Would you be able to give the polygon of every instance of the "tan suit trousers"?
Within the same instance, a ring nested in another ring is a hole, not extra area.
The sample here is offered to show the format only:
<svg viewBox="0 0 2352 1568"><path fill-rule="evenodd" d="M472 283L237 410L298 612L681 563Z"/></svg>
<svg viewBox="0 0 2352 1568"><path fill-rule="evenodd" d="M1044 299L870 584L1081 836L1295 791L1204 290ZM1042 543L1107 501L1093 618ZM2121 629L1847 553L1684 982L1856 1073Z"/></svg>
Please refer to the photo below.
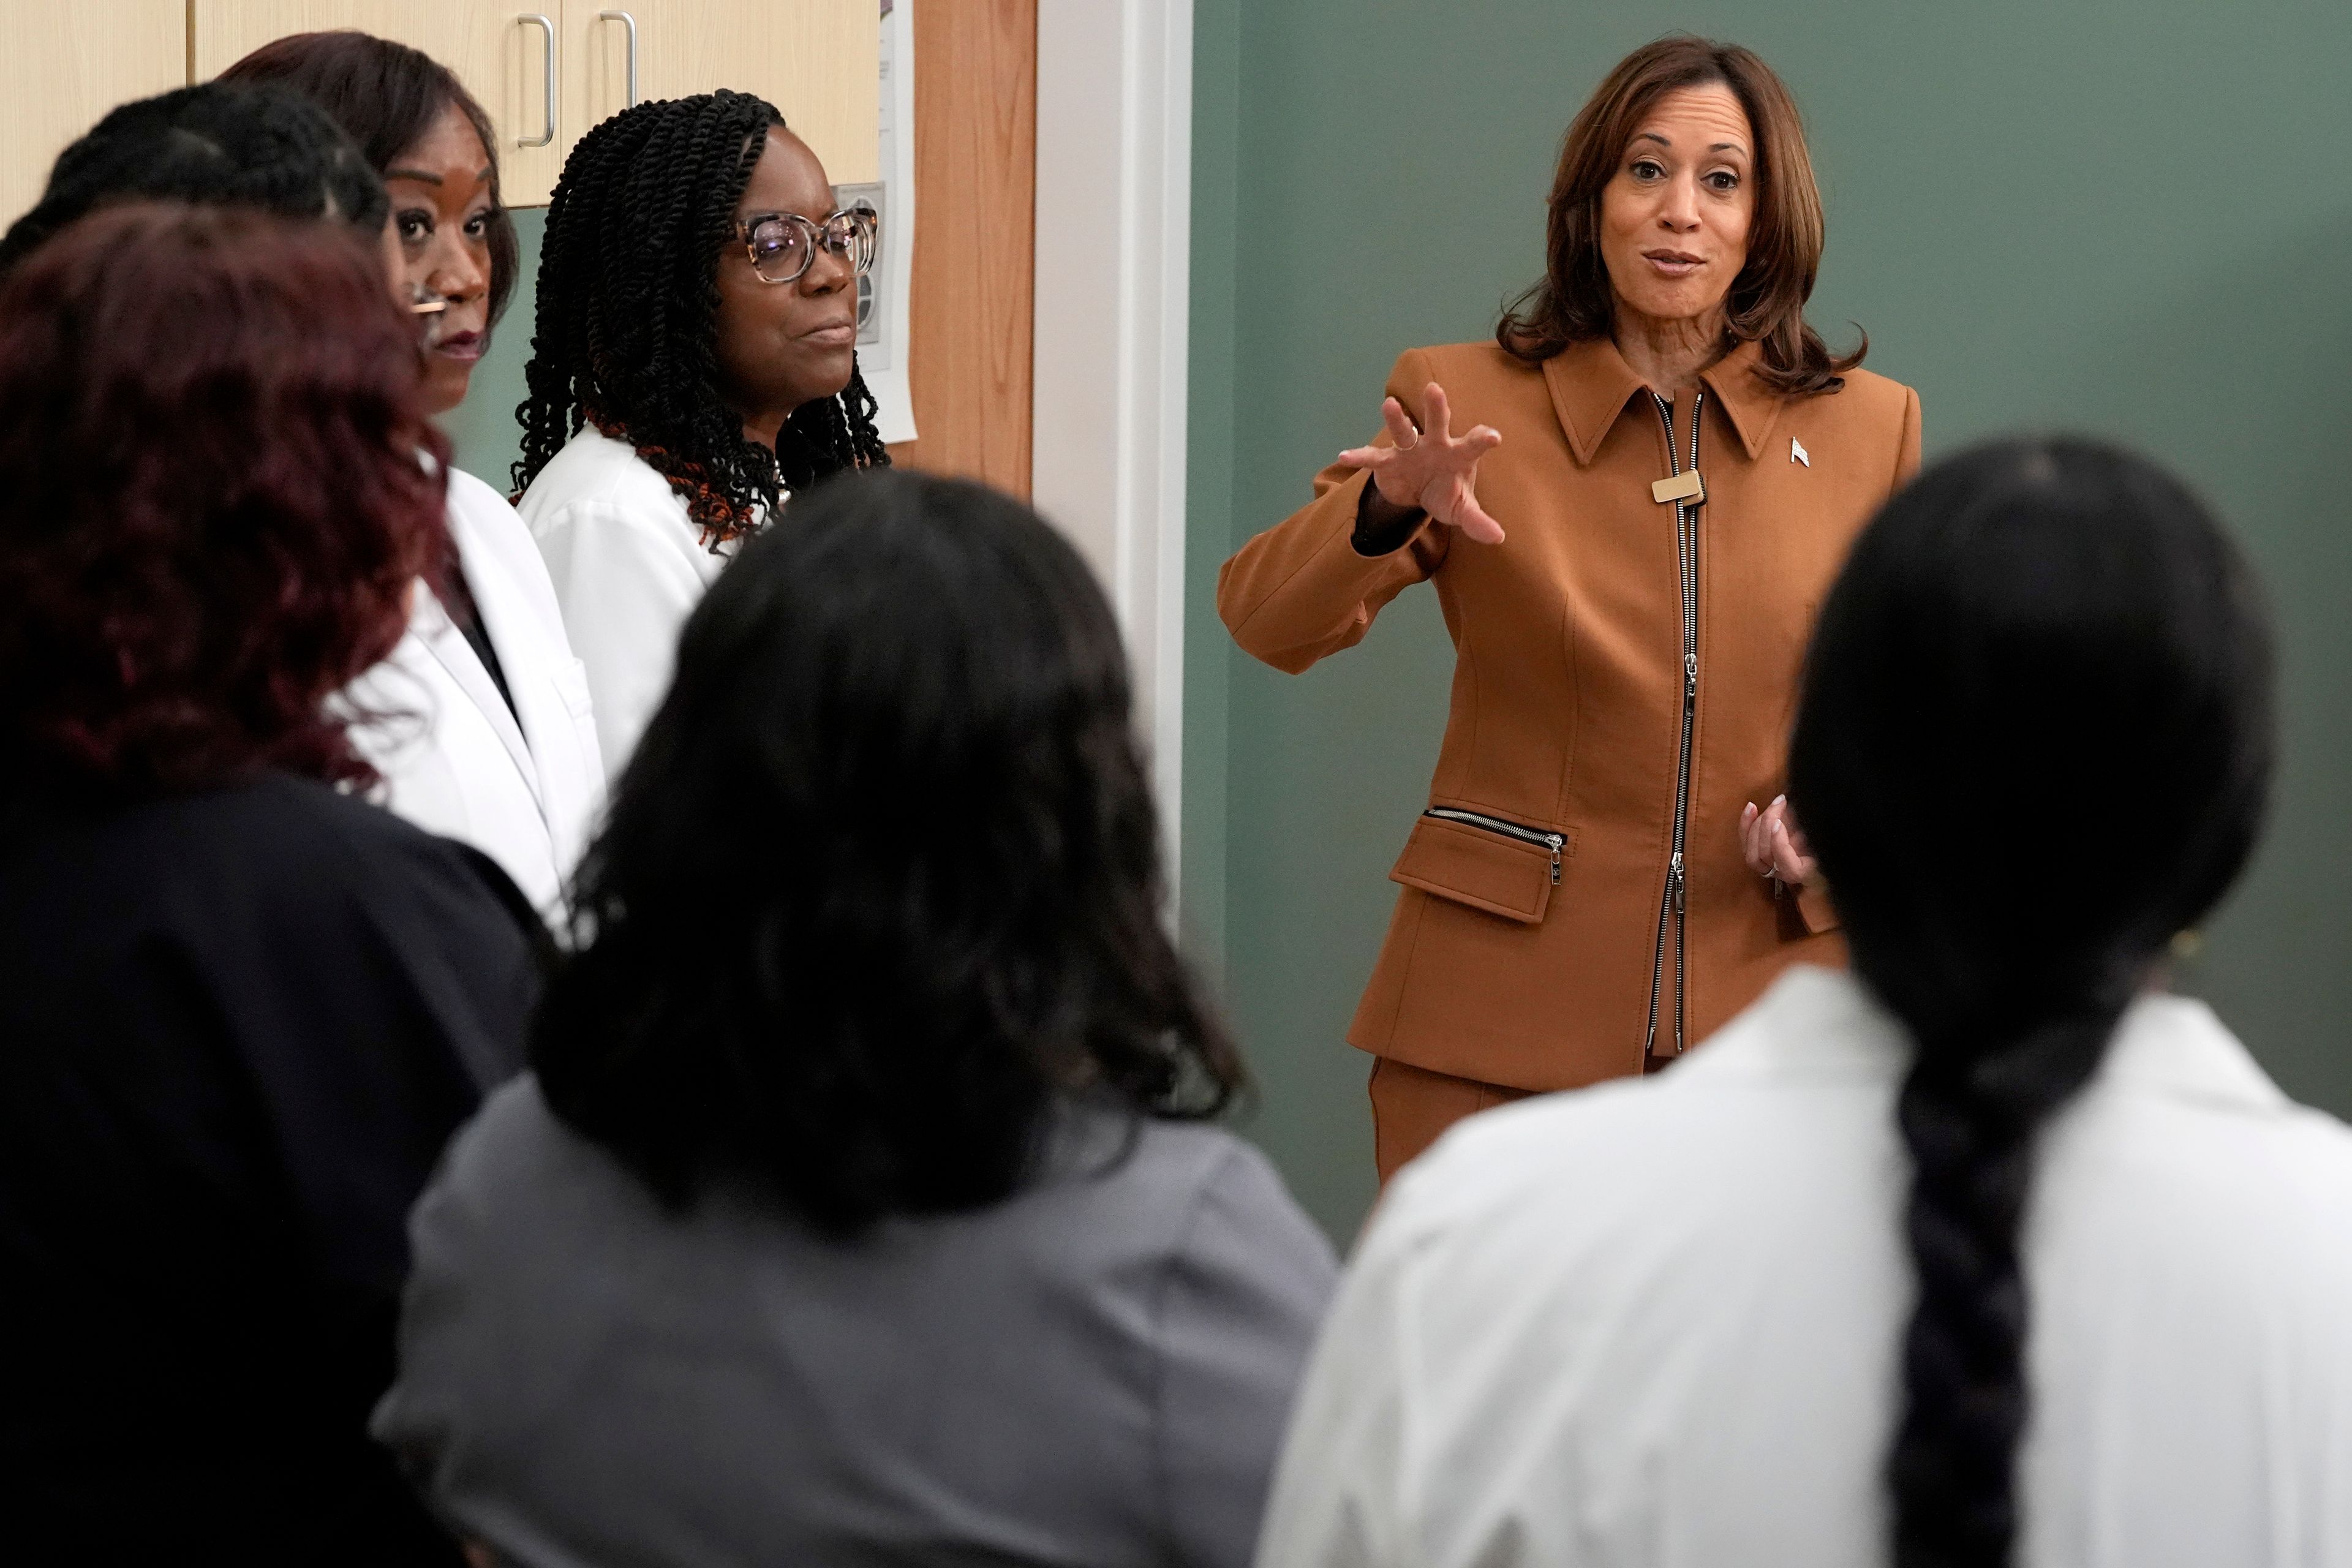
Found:
<svg viewBox="0 0 2352 1568"><path fill-rule="evenodd" d="M1375 1058L1368 1087L1374 1125L1376 1166L1383 1188L1398 1170L1432 1146L1454 1124L1475 1113L1528 1097L1529 1091L1449 1075L1385 1058ZM1644 1073L1663 1070L1672 1059L1646 1057Z"/></svg>

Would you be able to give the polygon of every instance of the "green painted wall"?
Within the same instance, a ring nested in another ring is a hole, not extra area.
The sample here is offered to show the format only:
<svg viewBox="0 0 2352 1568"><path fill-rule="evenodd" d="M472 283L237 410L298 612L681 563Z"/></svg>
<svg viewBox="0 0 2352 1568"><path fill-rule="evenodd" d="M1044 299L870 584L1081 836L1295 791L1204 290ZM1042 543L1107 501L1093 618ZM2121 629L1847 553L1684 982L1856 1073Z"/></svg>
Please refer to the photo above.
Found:
<svg viewBox="0 0 2352 1568"><path fill-rule="evenodd" d="M1191 557L1183 882L1188 932L1222 983L1263 1087L1249 1125L1336 1236L1351 1232L1371 1194L1364 1059L1340 1041L1392 900L1384 874L1423 795L1444 712L1451 655L1430 593L1406 595L1360 648L1294 679L1238 656L1209 608L1217 562L1243 539L1289 512L1329 453L1371 434L1383 374L1402 346L1485 337L1499 301L1538 271L1543 201L1560 130L1601 74L1627 49L1673 26L1744 41L1786 75L1807 114L1832 221L1814 318L1837 342L1867 325L1873 367L1920 389L1930 457L1995 431L2066 428L2123 437L2176 464L2230 516L2269 577L2284 643L2285 770L2267 847L2191 976L2293 1094L2352 1114L2352 510L2345 488L2352 395L2351 7L2337 0L2152 0L2128 6L2076 0L1643 5L1499 0L1446 6L1367 0L1197 0ZM2065 898L2067 867L2020 868L2017 898Z"/></svg>
<svg viewBox="0 0 2352 1568"><path fill-rule="evenodd" d="M1738 38L1771 58L1801 98L1831 210L1831 244L1813 313L1835 341L1864 323L1875 368L1921 389L1930 455L2002 429L2072 427L2125 437L2178 464L2229 513L2268 574L2284 636L2286 770L2268 847L2193 976L2293 1093L2352 1115L2352 510L2336 488L2352 404L2352 100L2335 78L2352 52L2352 9L2334 0L2105 5L2074 0L1867 5L1810 0L1654 7L1513 0L1441 7L1368 0L1195 0L1191 495L1181 917L1189 945L1221 985L1261 1084L1247 1122L1334 1235L1349 1234L1371 1195L1363 1058L1339 1041L1391 902L1385 872L1423 796L1444 713L1450 656L1431 594L1406 595L1365 645L1299 679L1278 676L1235 653L1213 612L1215 567L1237 542L1291 510L1328 454L1370 434L1381 376L1404 345L1484 337L1498 302L1537 270L1544 194L1561 127L1611 62L1669 25ZM464 406L446 419L462 466L501 487L513 456L543 210L519 211L524 281ZM2063 897L2063 867L2023 876L2019 897Z"/></svg>

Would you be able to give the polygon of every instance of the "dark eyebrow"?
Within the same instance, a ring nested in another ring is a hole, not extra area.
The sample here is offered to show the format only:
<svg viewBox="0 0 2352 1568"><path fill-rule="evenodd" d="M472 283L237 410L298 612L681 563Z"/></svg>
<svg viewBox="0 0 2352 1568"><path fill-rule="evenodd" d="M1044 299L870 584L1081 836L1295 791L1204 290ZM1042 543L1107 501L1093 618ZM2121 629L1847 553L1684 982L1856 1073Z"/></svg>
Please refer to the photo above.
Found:
<svg viewBox="0 0 2352 1568"><path fill-rule="evenodd" d="M420 170L398 167L384 169L381 177L385 180L404 179L437 185L444 184L442 176ZM488 181L492 172L490 165L486 165L476 173L475 178L478 182Z"/></svg>
<svg viewBox="0 0 2352 1568"><path fill-rule="evenodd" d="M1671 148L1673 144L1669 139L1659 133L1644 131L1636 133L1631 140L1654 142L1662 146ZM1746 155L1747 150L1742 144L1735 142L1720 142L1712 144L1709 150L1716 153L1734 152Z"/></svg>

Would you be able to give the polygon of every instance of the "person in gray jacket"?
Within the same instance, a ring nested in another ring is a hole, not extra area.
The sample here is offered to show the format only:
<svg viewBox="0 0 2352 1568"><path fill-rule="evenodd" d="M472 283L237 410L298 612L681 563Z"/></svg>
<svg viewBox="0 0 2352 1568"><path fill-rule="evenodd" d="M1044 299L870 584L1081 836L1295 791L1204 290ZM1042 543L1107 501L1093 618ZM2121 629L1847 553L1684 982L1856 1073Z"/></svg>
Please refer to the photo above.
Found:
<svg viewBox="0 0 2352 1568"><path fill-rule="evenodd" d="M536 1024L531 1072L498 1096L461 1136L415 1214L398 1380L373 1423L445 1519L494 1559L540 1567L614 1563L1237 1564L1249 1561L1292 1395L1337 1273L1331 1249L1255 1150L1210 1123L1242 1083L1241 1063L1166 935L1156 817L1130 721L1129 681L1111 611L1076 552L1024 506L976 486L901 474L843 479L803 499L718 582L684 630L675 682L627 770L576 889L576 939Z"/></svg>

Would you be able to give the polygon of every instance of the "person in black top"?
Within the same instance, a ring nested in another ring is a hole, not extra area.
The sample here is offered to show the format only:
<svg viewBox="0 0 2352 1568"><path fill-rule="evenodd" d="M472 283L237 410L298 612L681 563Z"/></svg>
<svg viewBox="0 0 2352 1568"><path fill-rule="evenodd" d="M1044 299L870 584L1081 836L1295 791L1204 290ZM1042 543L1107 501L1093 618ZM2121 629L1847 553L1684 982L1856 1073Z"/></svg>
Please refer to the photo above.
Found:
<svg viewBox="0 0 2352 1568"><path fill-rule="evenodd" d="M287 216L339 218L384 251L386 291L419 328L403 352L424 356L424 404L436 416L455 408L516 274L513 226L499 203L489 121L450 71L417 51L355 31L332 31L280 37L236 64L220 79L121 105L58 155L40 203L0 236L0 274L58 229L103 205L141 197L256 208ZM371 797L427 830L459 838L490 853L541 909L553 914L604 792L593 717L538 547L506 500L473 476L452 469L447 485L450 552L429 588L412 600L408 637L336 700L363 713L392 708L408 721L364 726L354 734L382 774Z"/></svg>
<svg viewBox="0 0 2352 1568"><path fill-rule="evenodd" d="M458 1554L364 1435L369 1408L390 1380L407 1210L451 1132L518 1063L544 932L495 865L342 793L370 779L328 698L401 637L412 584L444 563L446 444L425 415L411 329L387 298L373 244L338 223L138 203L85 216L14 261L0 287L0 1471L10 1552L91 1562L456 1563Z"/></svg>

